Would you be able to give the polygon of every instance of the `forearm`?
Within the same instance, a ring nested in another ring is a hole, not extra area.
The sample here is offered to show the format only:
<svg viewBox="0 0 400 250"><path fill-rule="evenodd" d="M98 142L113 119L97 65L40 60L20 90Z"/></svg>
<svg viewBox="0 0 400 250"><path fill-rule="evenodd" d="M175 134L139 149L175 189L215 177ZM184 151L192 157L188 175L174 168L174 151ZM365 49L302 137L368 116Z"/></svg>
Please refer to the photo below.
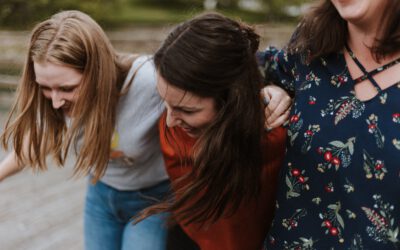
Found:
<svg viewBox="0 0 400 250"><path fill-rule="evenodd" d="M1 163L0 161L0 181L2 181L6 178L22 170L25 167L21 164L19 164L16 156L14 151L10 153L9 153Z"/></svg>

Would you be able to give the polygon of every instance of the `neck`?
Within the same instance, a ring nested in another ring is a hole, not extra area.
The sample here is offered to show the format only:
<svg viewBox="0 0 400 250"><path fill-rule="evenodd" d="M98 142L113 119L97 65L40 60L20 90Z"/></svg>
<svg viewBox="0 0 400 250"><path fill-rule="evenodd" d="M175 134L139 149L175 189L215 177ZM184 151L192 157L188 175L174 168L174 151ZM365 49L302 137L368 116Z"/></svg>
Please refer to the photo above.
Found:
<svg viewBox="0 0 400 250"><path fill-rule="evenodd" d="M373 60L375 61L370 49L374 44L378 36L378 29L377 25L357 25L349 23L348 26L348 44L353 51L359 59L368 60Z"/></svg>

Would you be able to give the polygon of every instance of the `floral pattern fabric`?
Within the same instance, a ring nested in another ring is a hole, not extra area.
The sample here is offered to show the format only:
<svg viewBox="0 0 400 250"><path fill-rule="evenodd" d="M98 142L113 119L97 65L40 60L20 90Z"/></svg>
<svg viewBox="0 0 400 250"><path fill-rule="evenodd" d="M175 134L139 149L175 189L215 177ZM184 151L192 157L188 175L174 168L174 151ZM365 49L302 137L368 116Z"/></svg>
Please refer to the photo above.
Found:
<svg viewBox="0 0 400 250"><path fill-rule="evenodd" d="M317 59L308 64L304 63L301 56L271 47L257 54L266 76L293 93L295 97L289 122L286 159L280 175L279 188L276 203L276 213L271 230L265 241L265 249L372 249L400 249L400 84L393 85L381 91L370 100L362 101L355 96L354 89L355 84L348 71L343 53L338 53Z"/></svg>

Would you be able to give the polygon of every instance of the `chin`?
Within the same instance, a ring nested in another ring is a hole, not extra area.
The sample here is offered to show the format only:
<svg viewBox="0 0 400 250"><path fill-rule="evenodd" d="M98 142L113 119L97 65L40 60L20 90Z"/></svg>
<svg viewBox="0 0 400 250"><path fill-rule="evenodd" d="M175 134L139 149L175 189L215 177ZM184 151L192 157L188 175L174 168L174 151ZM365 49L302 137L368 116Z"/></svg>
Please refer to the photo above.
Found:
<svg viewBox="0 0 400 250"><path fill-rule="evenodd" d="M198 138L200 136L199 131L198 131L194 129L189 129L191 130L186 129L182 129L189 137L194 138Z"/></svg>
<svg viewBox="0 0 400 250"><path fill-rule="evenodd" d="M72 110L70 109L67 109L63 110L63 112L64 116L69 117L73 116L72 115Z"/></svg>
<svg viewBox="0 0 400 250"><path fill-rule="evenodd" d="M186 132L187 135L192 138L198 138L199 136L199 134L195 133L190 133Z"/></svg>

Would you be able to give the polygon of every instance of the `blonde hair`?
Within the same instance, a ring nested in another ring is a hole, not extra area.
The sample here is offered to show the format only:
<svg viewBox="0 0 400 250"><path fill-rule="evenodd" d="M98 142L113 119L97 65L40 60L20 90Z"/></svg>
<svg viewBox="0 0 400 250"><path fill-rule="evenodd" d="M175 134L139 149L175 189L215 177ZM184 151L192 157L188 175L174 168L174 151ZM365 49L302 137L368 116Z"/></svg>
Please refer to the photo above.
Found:
<svg viewBox="0 0 400 250"><path fill-rule="evenodd" d="M1 138L3 146L7 149L11 139L19 162L30 165L36 170L46 170L46 156L51 153L59 165L63 165L71 145L77 150L77 140L82 140L77 156L77 160L74 171L74 175L87 175L92 169L95 182L104 174L109 158L111 140L115 124L117 103L122 83L132 62L133 61L117 54L101 27L90 16L78 11L63 11L54 15L49 19L38 24L34 29L31 35L28 53L17 92L17 97L7 122L4 133ZM82 81L79 86L77 99L72 112L72 124L67 128L62 111L53 109L50 101L44 97L35 79L33 62L48 62L73 68L82 73ZM27 151L23 153L25 146ZM24 140L27 145L23 145Z"/></svg>

